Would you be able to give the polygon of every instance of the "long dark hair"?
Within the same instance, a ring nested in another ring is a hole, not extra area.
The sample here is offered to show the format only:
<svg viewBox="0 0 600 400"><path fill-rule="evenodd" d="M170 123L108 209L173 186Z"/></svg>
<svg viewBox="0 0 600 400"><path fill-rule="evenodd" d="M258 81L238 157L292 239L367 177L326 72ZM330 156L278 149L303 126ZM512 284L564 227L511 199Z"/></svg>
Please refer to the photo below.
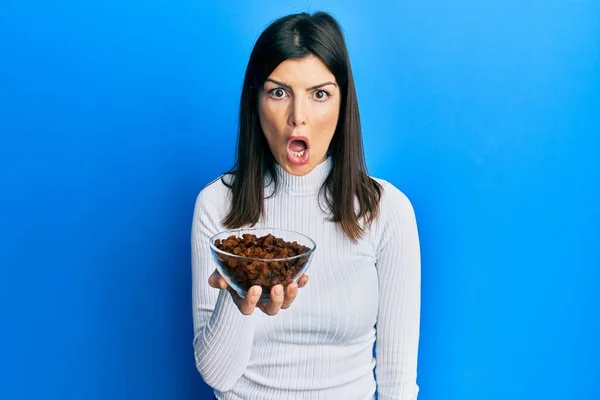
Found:
<svg viewBox="0 0 600 400"><path fill-rule="evenodd" d="M331 220L340 224L347 237L354 241L362 237L365 227L361 222L369 224L378 216L382 187L368 175L365 162L357 98L346 43L340 26L329 13L317 12L311 15L306 13L293 14L278 19L265 29L258 39L251 53L244 80L241 96L236 164L230 172L233 176L233 182L222 181L232 190L231 207L223 222L224 227L233 228L256 224L264 213L264 190L267 179L274 187L273 195L277 190L277 177L275 161L262 130L258 115L258 93L266 79L279 64L288 59L297 59L312 55L320 58L335 77L340 89L341 99L339 118L328 152L332 160L332 169L320 190L331 215Z"/></svg>

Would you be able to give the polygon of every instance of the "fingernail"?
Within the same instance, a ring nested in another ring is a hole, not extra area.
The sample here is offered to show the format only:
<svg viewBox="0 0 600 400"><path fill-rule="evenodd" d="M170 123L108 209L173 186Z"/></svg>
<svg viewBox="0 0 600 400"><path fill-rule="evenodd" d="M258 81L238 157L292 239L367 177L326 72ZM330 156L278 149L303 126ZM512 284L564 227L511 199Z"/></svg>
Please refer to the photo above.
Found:
<svg viewBox="0 0 600 400"><path fill-rule="evenodd" d="M251 288L251 294L254 298L255 297L259 295L259 289L260 288L255 287Z"/></svg>
<svg viewBox="0 0 600 400"><path fill-rule="evenodd" d="M281 295L283 291L281 286L276 286L274 291L276 295Z"/></svg>

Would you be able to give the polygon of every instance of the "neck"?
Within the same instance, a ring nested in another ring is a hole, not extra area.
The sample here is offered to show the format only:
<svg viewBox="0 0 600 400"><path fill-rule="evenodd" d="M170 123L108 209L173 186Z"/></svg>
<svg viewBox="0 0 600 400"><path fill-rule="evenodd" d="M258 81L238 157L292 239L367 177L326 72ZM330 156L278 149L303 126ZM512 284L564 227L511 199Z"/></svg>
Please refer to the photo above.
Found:
<svg viewBox="0 0 600 400"><path fill-rule="evenodd" d="M319 164L312 170L308 174L300 176L293 175L286 171L277 163L275 165L278 181L281 189L286 192L297 193L314 193L318 191L324 183L332 168L332 162L331 157L327 157L324 161Z"/></svg>

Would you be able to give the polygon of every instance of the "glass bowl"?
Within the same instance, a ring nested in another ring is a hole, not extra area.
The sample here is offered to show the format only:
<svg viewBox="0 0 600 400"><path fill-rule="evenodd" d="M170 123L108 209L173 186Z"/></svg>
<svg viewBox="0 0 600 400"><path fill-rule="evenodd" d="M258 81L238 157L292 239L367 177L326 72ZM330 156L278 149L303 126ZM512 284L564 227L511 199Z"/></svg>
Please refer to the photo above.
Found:
<svg viewBox="0 0 600 400"><path fill-rule="evenodd" d="M270 299L270 291L273 286L280 284L286 289L289 284L297 281L305 273L309 266L316 248L316 243L309 237L296 231L274 228L240 228L220 232L210 238L210 250L217 269L228 284L240 297L245 298L248 290L255 285L261 286L262 293L259 301L267 303Z"/></svg>

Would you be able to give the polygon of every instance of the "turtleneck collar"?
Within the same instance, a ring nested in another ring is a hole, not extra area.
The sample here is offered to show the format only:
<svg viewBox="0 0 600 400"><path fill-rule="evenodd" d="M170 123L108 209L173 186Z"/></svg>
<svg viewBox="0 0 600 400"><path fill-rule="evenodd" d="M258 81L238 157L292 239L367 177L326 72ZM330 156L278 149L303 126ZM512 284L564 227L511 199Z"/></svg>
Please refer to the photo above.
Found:
<svg viewBox="0 0 600 400"><path fill-rule="evenodd" d="M316 166L312 171L305 175L301 176L292 175L283 169L279 164L275 163L275 166L280 189L285 192L297 193L301 194L308 193L316 193L321 187L332 169L333 163L331 158L329 155L324 161Z"/></svg>

